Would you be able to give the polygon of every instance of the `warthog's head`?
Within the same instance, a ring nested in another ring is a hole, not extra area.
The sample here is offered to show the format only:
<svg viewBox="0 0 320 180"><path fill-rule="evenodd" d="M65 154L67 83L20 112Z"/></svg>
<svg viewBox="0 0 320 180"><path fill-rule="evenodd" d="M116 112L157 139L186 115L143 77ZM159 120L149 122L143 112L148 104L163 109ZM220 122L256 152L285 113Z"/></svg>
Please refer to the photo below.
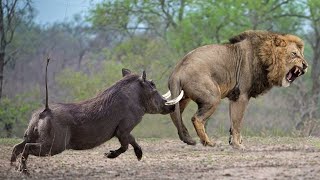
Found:
<svg viewBox="0 0 320 180"><path fill-rule="evenodd" d="M167 114L173 112L175 108L175 104L165 105L168 101L157 91L156 86L152 80L148 80L146 77L146 74L144 70L143 73L139 79L139 85L138 89L134 89L138 91L139 91L140 98L140 102L143 107L144 105L145 112L149 114ZM127 69L122 69L122 73L124 77L131 74L131 71ZM179 102L179 99L175 99L175 103Z"/></svg>

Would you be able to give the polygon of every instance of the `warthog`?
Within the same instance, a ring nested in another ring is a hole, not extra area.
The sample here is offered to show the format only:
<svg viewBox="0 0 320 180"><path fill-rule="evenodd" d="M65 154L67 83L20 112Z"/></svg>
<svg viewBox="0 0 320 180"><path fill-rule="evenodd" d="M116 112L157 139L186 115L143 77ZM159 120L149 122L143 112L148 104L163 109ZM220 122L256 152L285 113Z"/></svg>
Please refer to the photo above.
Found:
<svg viewBox="0 0 320 180"><path fill-rule="evenodd" d="M122 73L124 77L109 88L105 90L93 98L77 103L63 103L51 104L49 109L47 94L48 91L46 87L46 107L44 111L38 109L33 115L24 136L24 140L20 143L14 146L11 158L11 164L16 161L17 156L22 153L19 170L28 174L26 163L29 154L37 156L50 156L58 154L67 149L82 150L93 148L109 140L114 136L118 138L121 145L119 149L110 151L104 154L109 158L115 158L127 150L130 143L133 146L135 154L139 161L142 157L142 152L141 148L130 133L133 129L141 120L145 113L154 114L167 114L174 111L174 105L165 105L166 102L170 104L178 102L178 100L171 101L167 101L160 95L152 81L147 80L145 70L141 76L133 73L127 69L123 69Z"/></svg>

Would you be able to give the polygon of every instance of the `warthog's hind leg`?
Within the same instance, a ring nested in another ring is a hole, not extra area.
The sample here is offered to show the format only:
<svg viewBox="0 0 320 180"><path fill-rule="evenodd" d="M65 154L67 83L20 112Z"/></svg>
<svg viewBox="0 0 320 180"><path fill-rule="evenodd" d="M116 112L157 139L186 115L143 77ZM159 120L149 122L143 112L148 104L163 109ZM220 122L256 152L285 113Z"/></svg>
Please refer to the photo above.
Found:
<svg viewBox="0 0 320 180"><path fill-rule="evenodd" d="M26 142L27 143L25 139L24 141L23 141L20 143L15 145L13 149L11 159L10 161L11 165L15 165L12 163L16 162L17 157L23 152Z"/></svg>
<svg viewBox="0 0 320 180"><path fill-rule="evenodd" d="M20 171L25 174L29 175L29 171L28 173L26 162L28 158L29 154L37 155L38 153L39 157L42 153L41 150L41 143L26 143L22 152L21 163L19 168L19 172Z"/></svg>

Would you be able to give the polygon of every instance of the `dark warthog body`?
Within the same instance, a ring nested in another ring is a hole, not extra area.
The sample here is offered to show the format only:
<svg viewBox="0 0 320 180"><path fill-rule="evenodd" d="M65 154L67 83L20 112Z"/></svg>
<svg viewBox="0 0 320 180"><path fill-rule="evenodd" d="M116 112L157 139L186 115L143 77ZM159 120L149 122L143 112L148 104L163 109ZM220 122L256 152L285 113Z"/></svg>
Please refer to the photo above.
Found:
<svg viewBox="0 0 320 180"><path fill-rule="evenodd" d="M142 117L145 113L155 114L156 113L167 114L174 111L174 105L166 106L166 102L156 89L152 81L147 80L144 72L142 77L132 73L124 68L123 73L124 78L117 82L112 86L93 98L79 103L63 103L53 104L47 107L44 111L40 110L34 113L24 136L24 141L19 144L15 145L12 153L11 162L15 162L18 155L22 152L20 170L27 172L26 161L29 154L40 156L54 155L60 153L66 149L70 149L81 150L93 148L105 142L115 136L120 140L121 147L118 149L105 154L109 158L114 158L127 150L129 143L133 146L136 155L139 161L143 155L140 147L130 133L137 124L141 121Z"/></svg>

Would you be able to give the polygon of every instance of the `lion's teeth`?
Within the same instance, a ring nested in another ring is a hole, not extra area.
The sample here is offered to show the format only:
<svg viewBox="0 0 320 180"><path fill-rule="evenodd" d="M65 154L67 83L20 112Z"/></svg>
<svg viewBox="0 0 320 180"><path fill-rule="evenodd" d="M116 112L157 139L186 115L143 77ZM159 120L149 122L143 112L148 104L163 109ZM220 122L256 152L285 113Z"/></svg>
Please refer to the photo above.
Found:
<svg viewBox="0 0 320 180"><path fill-rule="evenodd" d="M294 72L296 75L297 71L300 71L298 70L300 69L296 68Z"/></svg>
<svg viewBox="0 0 320 180"><path fill-rule="evenodd" d="M292 73L289 73L287 76L287 80L290 81L291 81Z"/></svg>

